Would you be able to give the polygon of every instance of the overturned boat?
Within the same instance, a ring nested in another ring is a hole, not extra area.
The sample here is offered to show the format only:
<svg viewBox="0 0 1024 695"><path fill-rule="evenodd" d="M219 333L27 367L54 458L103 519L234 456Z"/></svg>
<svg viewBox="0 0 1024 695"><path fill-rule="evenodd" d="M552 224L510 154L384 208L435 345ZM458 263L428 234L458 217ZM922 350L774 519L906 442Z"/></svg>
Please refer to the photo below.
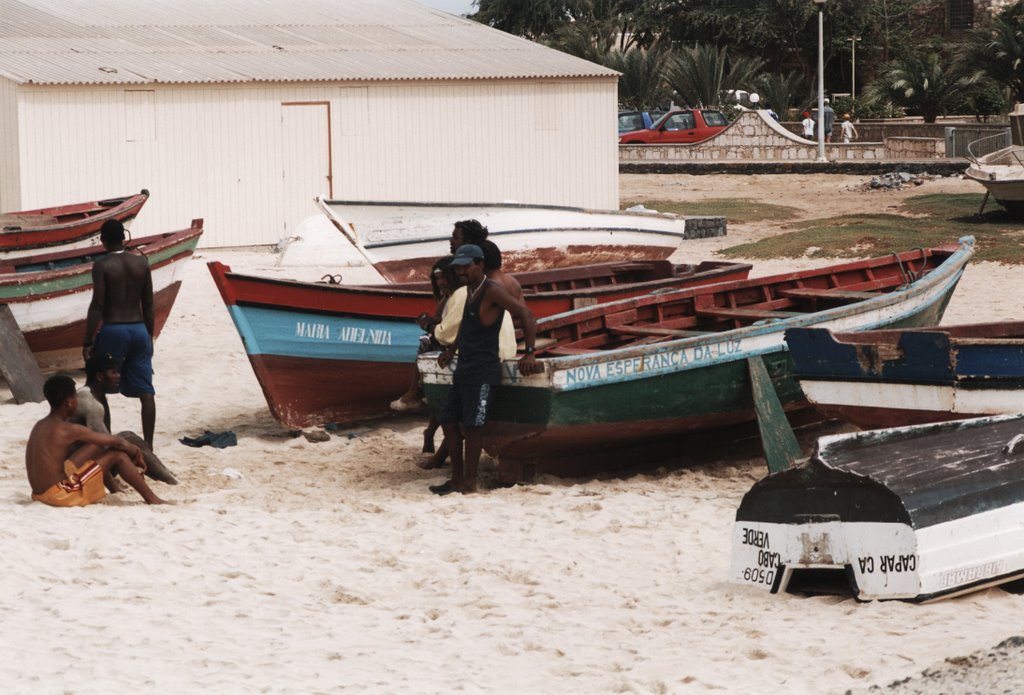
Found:
<svg viewBox="0 0 1024 695"><path fill-rule="evenodd" d="M959 595L1024 577L1024 416L1011 415L821 437L808 463L764 478L745 494L735 516L730 580L773 592L847 591L860 600L901 599L923 601Z"/></svg>
<svg viewBox="0 0 1024 695"><path fill-rule="evenodd" d="M356 251L389 282L425 280L434 261L449 252L449 242L454 222L474 218L489 229L489 236L502 251L503 269L509 272L524 272L587 264L668 258L685 240L725 235L725 218L707 217L684 217L653 212L634 212L509 203L436 203L349 201L315 199L333 229L309 220L301 226L298 238L287 245L280 261L281 266L324 266Z"/></svg>

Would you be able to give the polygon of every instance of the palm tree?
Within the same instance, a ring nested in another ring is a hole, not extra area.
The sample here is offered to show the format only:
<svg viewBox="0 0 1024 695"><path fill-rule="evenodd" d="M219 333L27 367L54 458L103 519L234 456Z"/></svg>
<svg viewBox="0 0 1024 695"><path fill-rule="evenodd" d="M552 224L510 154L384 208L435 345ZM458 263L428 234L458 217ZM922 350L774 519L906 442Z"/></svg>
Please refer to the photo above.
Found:
<svg viewBox="0 0 1024 695"><path fill-rule="evenodd" d="M763 65L763 61L758 58L730 58L725 47L720 49L708 44L696 44L691 48L682 49L671 62L668 72L668 83L683 103L696 107L721 105L723 91L738 89L749 90L754 86L755 80Z"/></svg>
<svg viewBox="0 0 1024 695"><path fill-rule="evenodd" d="M884 66L880 75L865 91L866 98L875 102L889 102L920 113L925 122L933 123L939 115L945 114L962 101L962 94L982 79L982 73L966 74L949 65L943 64L941 56L937 53L911 55L892 61Z"/></svg>
<svg viewBox="0 0 1024 695"><path fill-rule="evenodd" d="M803 93L802 84L803 80L799 73L792 71L785 74L775 73L763 74L756 83L756 88L761 98L762 104L770 105L774 110L784 118L787 111L797 103Z"/></svg>
<svg viewBox="0 0 1024 695"><path fill-rule="evenodd" d="M670 54L659 45L646 50L635 48L624 51L612 51L602 61L604 65L621 73L618 92L619 104L627 108L642 109L660 104L668 100L669 91L663 77Z"/></svg>
<svg viewBox="0 0 1024 695"><path fill-rule="evenodd" d="M971 32L960 54L960 60L963 65L979 70L996 82L1010 87L1018 101L1024 101L1024 29L1019 12L1012 14L1008 11L993 19L989 25Z"/></svg>

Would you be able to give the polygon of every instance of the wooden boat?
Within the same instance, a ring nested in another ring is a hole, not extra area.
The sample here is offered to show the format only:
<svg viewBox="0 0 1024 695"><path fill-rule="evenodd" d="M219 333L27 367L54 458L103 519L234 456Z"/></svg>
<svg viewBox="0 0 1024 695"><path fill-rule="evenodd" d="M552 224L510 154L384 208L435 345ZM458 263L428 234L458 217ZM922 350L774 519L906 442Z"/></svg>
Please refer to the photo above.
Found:
<svg viewBox="0 0 1024 695"><path fill-rule="evenodd" d="M1024 412L1024 321L934 327L926 329L872 331L860 333L833 333L827 329L799 328L787 331L786 338L802 390L816 409L827 417L846 420L862 428L890 427L973 417Z"/></svg>
<svg viewBox="0 0 1024 695"><path fill-rule="evenodd" d="M388 403L408 387L421 334L415 318L424 311L432 315L436 307L427 282L379 286L351 286L270 279L234 273L222 263L207 264L235 324L274 417L287 426L296 428L331 422L346 422L391 414ZM516 274L531 310L540 317L582 306L656 291L746 277L751 267L746 264L710 262L678 266L665 261L602 264L537 272Z"/></svg>
<svg viewBox="0 0 1024 695"><path fill-rule="evenodd" d="M93 246L85 249L76 249L0 261L0 303L8 304L41 368L52 369L81 366L81 348L85 332L86 316L92 293L92 264L106 253L102 246ZM167 319L179 289L185 261L191 256L203 231L203 220L197 219L185 230L133 239L126 242L126 247L147 257L151 265L154 294L155 332L159 333Z"/></svg>
<svg viewBox="0 0 1024 695"><path fill-rule="evenodd" d="M0 214L0 258L9 258L83 247L95 244L103 223L109 219L118 219L128 227L148 199L150 193L144 189L138 194L119 198Z"/></svg>
<svg viewBox="0 0 1024 695"><path fill-rule="evenodd" d="M860 600L891 599L928 600L954 596L1024 577L1024 419L1020 415L987 418L821 437L808 463L761 479L746 493L736 513L730 580L775 592L807 589L849 591Z"/></svg>
<svg viewBox="0 0 1024 695"><path fill-rule="evenodd" d="M537 354L545 372L525 378L519 376L514 362L504 363L504 375L485 434L485 449L498 459L499 476L503 481L530 480L535 474L582 475L657 459L678 451L680 434L754 420L748 359L763 360L781 403L788 411L807 407L794 375L783 337L787 327L819 325L848 330L937 324L974 249L974 238L965 236L958 245L919 250L810 270L643 296L556 315L538 322ZM426 354L417 360L428 399L434 407L445 401L453 372L437 367L434 355Z"/></svg>
<svg viewBox="0 0 1024 695"><path fill-rule="evenodd" d="M476 219L489 228L489 235L502 251L503 269L512 273L614 261L664 259L676 251L683 240L725 235L724 218L685 218L667 214L591 210L560 206L504 204L433 204L402 202L337 201L317 198L317 203L335 229L314 223L304 224L298 235L302 238L286 247L280 265L325 265L324 259L338 258L350 245L390 282L425 280L434 261L449 252L449 241L454 222L465 219Z"/></svg>

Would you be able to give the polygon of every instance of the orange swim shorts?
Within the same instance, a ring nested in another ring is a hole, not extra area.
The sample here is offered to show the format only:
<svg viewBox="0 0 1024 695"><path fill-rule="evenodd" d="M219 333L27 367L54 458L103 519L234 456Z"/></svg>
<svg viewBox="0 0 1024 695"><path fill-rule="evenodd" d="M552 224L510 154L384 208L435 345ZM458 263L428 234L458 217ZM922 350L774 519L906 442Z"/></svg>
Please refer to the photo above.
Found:
<svg viewBox="0 0 1024 695"><path fill-rule="evenodd" d="M68 477L52 486L40 495L32 494L33 499L52 506L61 507L67 507L86 506L102 499L105 495L102 470L94 461L89 461L79 467L68 459L65 463L65 472Z"/></svg>

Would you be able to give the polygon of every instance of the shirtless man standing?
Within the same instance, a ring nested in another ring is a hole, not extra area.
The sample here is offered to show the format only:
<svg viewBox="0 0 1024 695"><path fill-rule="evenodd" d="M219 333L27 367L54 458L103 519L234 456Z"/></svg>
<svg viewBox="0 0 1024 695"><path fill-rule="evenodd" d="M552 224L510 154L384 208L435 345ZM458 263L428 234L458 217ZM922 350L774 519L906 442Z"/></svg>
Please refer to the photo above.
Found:
<svg viewBox="0 0 1024 695"><path fill-rule="evenodd" d="M111 434L111 421L107 393L118 393L121 379L116 363L111 355L94 351L85 364L86 384L77 391L78 402L76 410L70 418L70 422L83 425L92 430L104 434ZM123 431L116 435L140 448L145 462L145 474L152 479L176 486L179 482L154 453L146 447L144 441L133 432ZM108 490L114 491L118 489L111 485L112 479L107 481Z"/></svg>
<svg viewBox="0 0 1024 695"><path fill-rule="evenodd" d="M535 325L532 314L523 302L513 297L500 282L488 279L485 274L483 252L478 245L466 244L459 248L452 263L465 281L469 291L457 342L459 357L450 394L438 417L444 431L452 466L452 479L429 489L436 494L443 495L453 492L472 493L477 491L477 470L483 442L483 428L501 376L501 363L499 357L499 333L505 310L521 321L526 353L518 362L519 372L525 376L541 370L534 357ZM454 349L441 352L437 363L443 368L452 360Z"/></svg>
<svg viewBox="0 0 1024 695"><path fill-rule="evenodd" d="M149 488L137 466L142 466L142 456L139 448L119 438L95 432L83 426L66 422L77 406L76 386L72 378L62 375L55 375L46 380L43 390L51 409L48 415L35 424L30 434L26 449L26 469L33 499L58 507L85 506L101 499L104 495L103 476L108 471L117 473L150 504L166 503ZM73 446L82 445L72 452Z"/></svg>
<svg viewBox="0 0 1024 695"><path fill-rule="evenodd" d="M155 424L155 391L152 384L152 366L154 318L152 279L148 260L144 256L127 252L124 246L124 226L118 220L109 220L101 227L101 240L108 254L95 262L92 271L93 293L87 316L85 337L83 345L83 357L86 361L93 351L110 353L118 363L121 376L120 392L125 396L140 399L143 433L146 445L152 450ZM102 320L102 328L96 332Z"/></svg>

